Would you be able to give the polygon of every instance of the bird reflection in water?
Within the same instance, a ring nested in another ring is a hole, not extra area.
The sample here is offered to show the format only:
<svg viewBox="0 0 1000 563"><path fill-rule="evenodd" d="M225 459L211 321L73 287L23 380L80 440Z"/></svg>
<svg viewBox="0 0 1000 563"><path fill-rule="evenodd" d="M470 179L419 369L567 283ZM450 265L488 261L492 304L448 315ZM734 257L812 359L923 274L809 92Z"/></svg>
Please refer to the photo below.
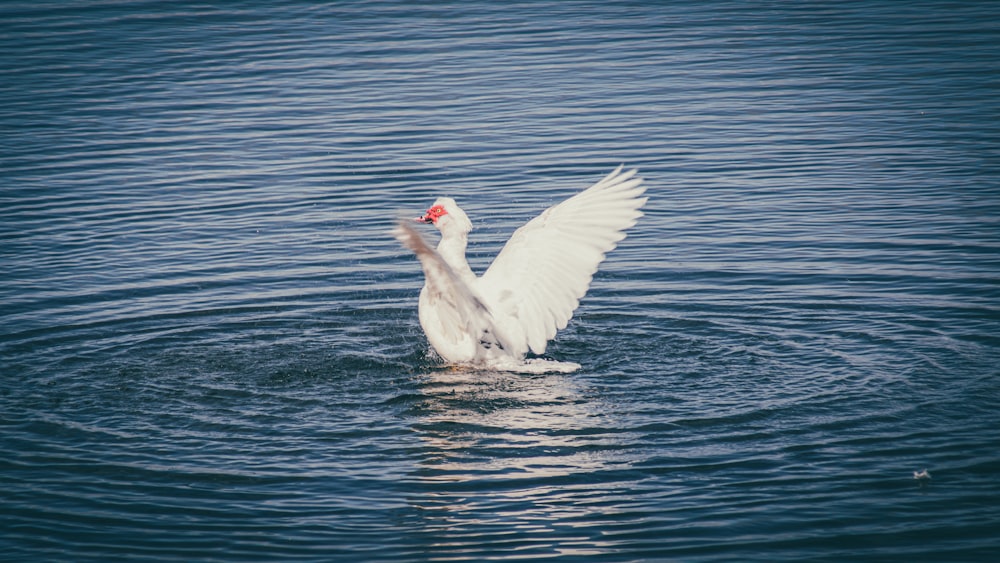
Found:
<svg viewBox="0 0 1000 563"><path fill-rule="evenodd" d="M594 555L606 552L612 546L595 531L614 517L607 487L608 473L628 468L618 434L607 431L606 414L593 411L593 405L572 375L556 374L529 376L508 373L446 369L426 374L421 420L415 425L426 452L413 477L421 492L410 501L423 514L422 528L429 551L442 557L473 556L491 542L518 544L517 556L535 553ZM597 480L605 484L599 488L592 486ZM490 557L497 556L494 543Z"/></svg>

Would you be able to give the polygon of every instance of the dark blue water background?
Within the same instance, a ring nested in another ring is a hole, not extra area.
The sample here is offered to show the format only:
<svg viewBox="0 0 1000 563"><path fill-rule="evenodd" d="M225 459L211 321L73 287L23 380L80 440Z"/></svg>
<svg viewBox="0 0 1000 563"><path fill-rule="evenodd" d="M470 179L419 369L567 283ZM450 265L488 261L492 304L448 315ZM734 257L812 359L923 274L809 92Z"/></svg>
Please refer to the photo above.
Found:
<svg viewBox="0 0 1000 563"><path fill-rule="evenodd" d="M545 559L620 561L996 560L1000 537L1000 10L995 2L714 2L432 2L287 2L7 1L0 12L0 559L29 561L321 561ZM640 168L649 186L647 214L605 263L572 323L547 350L550 358L583 364L578 373L534 376L443 369L429 352L415 316L420 267L387 233L396 217L419 214L439 194L456 197L475 222L469 261L481 271L517 225L623 163Z"/></svg>

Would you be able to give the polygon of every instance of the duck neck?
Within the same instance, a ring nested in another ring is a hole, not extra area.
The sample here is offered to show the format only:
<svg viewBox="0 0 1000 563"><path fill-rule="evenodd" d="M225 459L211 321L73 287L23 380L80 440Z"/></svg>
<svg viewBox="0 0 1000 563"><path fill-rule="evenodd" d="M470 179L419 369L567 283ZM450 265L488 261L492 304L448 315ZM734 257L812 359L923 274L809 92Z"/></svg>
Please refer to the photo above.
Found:
<svg viewBox="0 0 1000 563"><path fill-rule="evenodd" d="M438 253L457 275L468 283L475 279L475 275L472 271L466 259L467 237L467 233L449 233L443 235L437 247Z"/></svg>

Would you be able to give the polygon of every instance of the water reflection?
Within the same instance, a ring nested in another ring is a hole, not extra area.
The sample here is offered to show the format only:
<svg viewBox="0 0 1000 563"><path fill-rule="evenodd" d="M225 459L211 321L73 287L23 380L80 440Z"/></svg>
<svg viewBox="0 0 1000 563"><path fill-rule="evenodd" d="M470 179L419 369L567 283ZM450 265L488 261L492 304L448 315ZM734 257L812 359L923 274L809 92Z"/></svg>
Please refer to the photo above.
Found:
<svg viewBox="0 0 1000 563"><path fill-rule="evenodd" d="M607 501L609 472L624 464L619 435L607 431L601 415L573 377L561 374L534 376L490 372L438 371L429 374L423 387L422 414L415 427L427 451L414 475L421 493L410 500L422 517L421 527L429 553L441 558L473 555L482 546L492 544L491 553L495 558L497 546L509 545L511 557L547 554L593 555L603 553L610 545L594 536L592 526L611 517L613 503Z"/></svg>
<svg viewBox="0 0 1000 563"><path fill-rule="evenodd" d="M530 376L491 372L444 371L431 374L423 389L425 414L420 423L422 437L433 453L422 465L422 479L433 481L460 481L487 476L506 479L565 475L578 471L589 471L600 465L602 456L586 430L592 415L574 383L564 375Z"/></svg>

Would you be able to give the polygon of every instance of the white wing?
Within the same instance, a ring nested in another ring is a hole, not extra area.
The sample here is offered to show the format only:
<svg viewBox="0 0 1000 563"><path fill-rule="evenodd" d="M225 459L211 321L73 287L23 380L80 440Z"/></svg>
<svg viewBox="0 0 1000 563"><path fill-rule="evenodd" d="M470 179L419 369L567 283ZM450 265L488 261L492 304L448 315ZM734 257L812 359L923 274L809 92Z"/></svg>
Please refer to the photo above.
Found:
<svg viewBox="0 0 1000 563"><path fill-rule="evenodd" d="M420 321L429 342L442 357L451 362L468 362L478 360L494 346L502 349L502 345L494 335L493 321L488 309L467 284L452 269L436 250L430 247L419 233L405 221L400 221L393 233L402 244L414 252L420 261L425 275L425 284L420 296Z"/></svg>
<svg viewBox="0 0 1000 563"><path fill-rule="evenodd" d="M537 354L543 353L549 340L566 325L586 292L599 264L625 235L624 230L632 226L642 214L639 210L647 200L636 170L623 172L620 165L614 172L586 190L550 208L517 230L480 279L480 293L490 306L496 321L502 328L505 339L515 350L509 351L524 354L528 349Z"/></svg>

